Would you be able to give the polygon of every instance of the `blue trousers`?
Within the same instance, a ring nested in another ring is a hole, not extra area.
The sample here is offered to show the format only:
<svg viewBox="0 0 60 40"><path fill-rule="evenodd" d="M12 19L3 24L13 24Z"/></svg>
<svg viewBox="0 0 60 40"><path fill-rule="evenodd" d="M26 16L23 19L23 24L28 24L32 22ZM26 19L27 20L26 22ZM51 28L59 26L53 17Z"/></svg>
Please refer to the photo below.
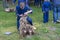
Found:
<svg viewBox="0 0 60 40"><path fill-rule="evenodd" d="M54 7L53 14L53 21L56 22L58 21L56 20L60 20L60 7Z"/></svg>
<svg viewBox="0 0 60 40"><path fill-rule="evenodd" d="M53 21L56 22L57 22L57 9L58 8L54 7L53 12Z"/></svg>
<svg viewBox="0 0 60 40"><path fill-rule="evenodd" d="M43 13L43 22L46 23L48 22L49 14L48 10L47 12Z"/></svg>
<svg viewBox="0 0 60 40"><path fill-rule="evenodd" d="M25 0L27 6L28 4L29 6L29 0Z"/></svg>
<svg viewBox="0 0 60 40"><path fill-rule="evenodd" d="M41 0L34 0L34 5L39 6L37 5L41 5Z"/></svg>
<svg viewBox="0 0 60 40"><path fill-rule="evenodd" d="M19 31L20 23L19 21L21 17L17 16L17 28ZM26 20L32 25L34 25L32 23L32 19L28 16Z"/></svg>
<svg viewBox="0 0 60 40"><path fill-rule="evenodd" d="M16 1L17 0L12 0L15 5Z"/></svg>
<svg viewBox="0 0 60 40"><path fill-rule="evenodd" d="M56 20L60 20L60 5L57 9L57 13L59 13L57 15L58 19Z"/></svg>

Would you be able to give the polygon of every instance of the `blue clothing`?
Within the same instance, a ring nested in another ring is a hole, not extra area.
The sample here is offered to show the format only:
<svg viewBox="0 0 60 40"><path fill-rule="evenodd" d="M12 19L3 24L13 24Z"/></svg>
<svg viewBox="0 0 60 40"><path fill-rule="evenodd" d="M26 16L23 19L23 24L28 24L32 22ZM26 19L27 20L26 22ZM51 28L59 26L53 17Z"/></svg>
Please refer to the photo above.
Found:
<svg viewBox="0 0 60 40"><path fill-rule="evenodd" d="M51 10L51 3L47 1L45 1L42 6L42 11L47 11Z"/></svg>
<svg viewBox="0 0 60 40"><path fill-rule="evenodd" d="M56 20L60 20L60 0L53 0L53 21L56 22L58 21Z"/></svg>
<svg viewBox="0 0 60 40"><path fill-rule="evenodd" d="M34 4L37 5L38 4L38 0L34 0Z"/></svg>
<svg viewBox="0 0 60 40"><path fill-rule="evenodd" d="M29 5L29 0L25 0L26 5Z"/></svg>
<svg viewBox="0 0 60 40"><path fill-rule="evenodd" d="M34 0L34 5L39 6L37 5L41 5L42 0Z"/></svg>
<svg viewBox="0 0 60 40"><path fill-rule="evenodd" d="M56 22L58 21L56 20L60 20L60 6L58 7L54 7L53 10L53 21Z"/></svg>
<svg viewBox="0 0 60 40"><path fill-rule="evenodd" d="M48 22L49 18L49 12L45 12L43 15L43 21L44 23Z"/></svg>
<svg viewBox="0 0 60 40"><path fill-rule="evenodd" d="M23 14L29 10L30 10L32 9L26 6L25 7L23 10L19 7L21 6L16 6L16 10L17 14L20 14L18 15Z"/></svg>
<svg viewBox="0 0 60 40"><path fill-rule="evenodd" d="M14 5L16 2L16 0L13 0Z"/></svg>
<svg viewBox="0 0 60 40"><path fill-rule="evenodd" d="M24 16L24 13L28 11L28 10L32 10L26 6L25 7L24 9L20 9L20 6L16 6L16 10L17 20L17 28L19 31L19 27L20 25L19 21L21 17L19 15L23 14ZM32 23L32 19L29 17L27 17L27 21L32 25L34 25Z"/></svg>
<svg viewBox="0 0 60 40"><path fill-rule="evenodd" d="M43 21L44 23L48 22L49 14L49 10L51 10L51 3L47 1L44 1L43 5L42 6L42 11L44 12L43 15Z"/></svg>
<svg viewBox="0 0 60 40"><path fill-rule="evenodd" d="M57 11L58 15L57 13L58 17L57 15L58 19L56 20L60 20L60 5L57 9Z"/></svg>
<svg viewBox="0 0 60 40"><path fill-rule="evenodd" d="M54 7L53 12L53 21L56 22L57 22L57 9L58 8Z"/></svg>
<svg viewBox="0 0 60 40"><path fill-rule="evenodd" d="M60 0L53 0L54 5L60 5Z"/></svg>

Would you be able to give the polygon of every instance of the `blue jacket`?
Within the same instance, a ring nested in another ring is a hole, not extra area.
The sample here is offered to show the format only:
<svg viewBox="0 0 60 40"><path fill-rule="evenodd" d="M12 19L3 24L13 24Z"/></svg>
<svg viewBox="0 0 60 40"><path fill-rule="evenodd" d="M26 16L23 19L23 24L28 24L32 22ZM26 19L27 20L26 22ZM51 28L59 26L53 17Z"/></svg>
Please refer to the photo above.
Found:
<svg viewBox="0 0 60 40"><path fill-rule="evenodd" d="M20 6L16 6L16 15L19 14L17 15L23 14L29 10L33 10L29 7L25 6L25 8L23 9L20 8Z"/></svg>
<svg viewBox="0 0 60 40"><path fill-rule="evenodd" d="M44 1L43 5L42 3L42 11L46 11L44 12L51 10L51 3L47 1Z"/></svg>

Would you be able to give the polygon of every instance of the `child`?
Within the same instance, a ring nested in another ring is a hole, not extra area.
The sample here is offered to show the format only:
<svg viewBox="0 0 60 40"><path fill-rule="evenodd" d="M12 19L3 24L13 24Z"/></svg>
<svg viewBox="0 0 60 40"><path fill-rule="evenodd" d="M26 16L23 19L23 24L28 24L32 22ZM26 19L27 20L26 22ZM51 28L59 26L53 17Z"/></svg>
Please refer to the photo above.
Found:
<svg viewBox="0 0 60 40"><path fill-rule="evenodd" d="M16 6L16 10L17 20L17 29L19 30L20 25L19 21L20 19L23 15L26 16L30 13L32 12L32 10L26 6L24 2L20 2L20 5ZM32 25L34 25L32 23L32 19L29 17L27 17L27 21Z"/></svg>
<svg viewBox="0 0 60 40"><path fill-rule="evenodd" d="M49 0L44 0L42 7L43 15L43 22L46 23L48 22L49 15L49 11L51 8L51 4Z"/></svg>

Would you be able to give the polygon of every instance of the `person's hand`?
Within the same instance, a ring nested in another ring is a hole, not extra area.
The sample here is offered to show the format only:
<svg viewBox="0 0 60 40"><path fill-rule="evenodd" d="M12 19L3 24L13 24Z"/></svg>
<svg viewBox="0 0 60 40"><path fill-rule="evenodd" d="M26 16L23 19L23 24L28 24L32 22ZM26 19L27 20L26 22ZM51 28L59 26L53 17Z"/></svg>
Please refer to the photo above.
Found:
<svg viewBox="0 0 60 40"><path fill-rule="evenodd" d="M29 13L24 13L24 16L27 16L28 14Z"/></svg>
<svg viewBox="0 0 60 40"><path fill-rule="evenodd" d="M22 17L24 15L22 14L20 15L18 15Z"/></svg>

